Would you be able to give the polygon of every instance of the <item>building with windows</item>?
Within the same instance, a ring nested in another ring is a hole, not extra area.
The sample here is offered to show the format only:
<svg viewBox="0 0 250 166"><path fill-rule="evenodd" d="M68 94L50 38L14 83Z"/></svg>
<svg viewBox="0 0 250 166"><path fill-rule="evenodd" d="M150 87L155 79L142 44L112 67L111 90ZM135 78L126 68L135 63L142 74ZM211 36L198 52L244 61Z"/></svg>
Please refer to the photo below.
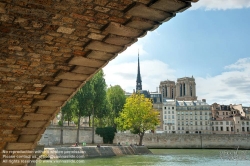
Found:
<svg viewBox="0 0 250 166"><path fill-rule="evenodd" d="M204 133L208 134L211 133L211 124L210 126L211 114L210 105L207 104L205 100L187 101L169 100L165 100L163 103L163 122L164 120L163 128L166 133L194 133L192 134L199 133Z"/></svg>
<svg viewBox="0 0 250 166"><path fill-rule="evenodd" d="M212 114L211 129L213 134L250 134L250 130L249 107L242 107L242 105L241 104L237 105L231 105L233 104L227 105L222 105L215 103L214 103L211 108L212 108Z"/></svg>

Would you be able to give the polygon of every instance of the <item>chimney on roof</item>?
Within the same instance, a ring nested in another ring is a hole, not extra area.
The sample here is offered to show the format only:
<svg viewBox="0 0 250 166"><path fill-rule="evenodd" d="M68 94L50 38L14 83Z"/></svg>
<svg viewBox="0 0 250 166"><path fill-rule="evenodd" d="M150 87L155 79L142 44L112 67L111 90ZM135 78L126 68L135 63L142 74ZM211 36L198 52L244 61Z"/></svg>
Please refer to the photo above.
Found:
<svg viewBox="0 0 250 166"><path fill-rule="evenodd" d="M202 102L206 102L206 99L202 99Z"/></svg>

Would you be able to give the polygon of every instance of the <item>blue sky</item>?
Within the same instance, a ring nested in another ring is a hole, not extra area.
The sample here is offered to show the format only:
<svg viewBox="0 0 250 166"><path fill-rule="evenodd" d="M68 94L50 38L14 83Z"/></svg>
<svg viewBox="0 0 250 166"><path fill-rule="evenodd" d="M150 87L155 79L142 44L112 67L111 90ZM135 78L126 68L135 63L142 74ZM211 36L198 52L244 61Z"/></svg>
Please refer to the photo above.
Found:
<svg viewBox="0 0 250 166"><path fill-rule="evenodd" d="M142 81L143 90L155 91L161 81L168 80L176 81L177 78L194 76L196 83L196 88L198 99L206 99L209 104L216 102L220 104L243 104L243 106L250 106L250 24L249 20L250 16L250 0L200 0L189 9L176 15L173 19L163 24L153 32L149 32L145 37L141 38L124 52L120 54L104 68L105 77L107 85L120 85L126 92L132 92L135 87L137 68L137 57L139 49Z"/></svg>

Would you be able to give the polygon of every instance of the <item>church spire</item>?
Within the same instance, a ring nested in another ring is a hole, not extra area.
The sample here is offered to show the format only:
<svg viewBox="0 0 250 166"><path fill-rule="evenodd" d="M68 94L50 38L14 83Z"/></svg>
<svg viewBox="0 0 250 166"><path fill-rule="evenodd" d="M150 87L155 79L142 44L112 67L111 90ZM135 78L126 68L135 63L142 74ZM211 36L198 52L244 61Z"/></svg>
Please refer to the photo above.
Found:
<svg viewBox="0 0 250 166"><path fill-rule="evenodd" d="M138 69L137 74L136 87L136 91L141 90L142 90L142 82L141 78L140 69L139 54L139 49L138 51Z"/></svg>

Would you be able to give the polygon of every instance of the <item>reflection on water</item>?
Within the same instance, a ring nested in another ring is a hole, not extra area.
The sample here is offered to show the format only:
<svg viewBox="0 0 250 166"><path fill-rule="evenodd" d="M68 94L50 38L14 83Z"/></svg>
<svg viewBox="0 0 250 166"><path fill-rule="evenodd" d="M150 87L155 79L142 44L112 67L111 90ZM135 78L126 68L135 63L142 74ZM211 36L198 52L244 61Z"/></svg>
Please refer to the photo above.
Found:
<svg viewBox="0 0 250 166"><path fill-rule="evenodd" d="M37 166L51 166L49 165L58 166L78 166L82 165L87 166L99 165L104 166L124 166L122 165L131 166L155 166L153 165L160 166L190 166L188 165L195 166L215 166L213 165L220 166L250 166L250 151L248 150L244 151L240 150L239 151L233 150L228 150L198 149L151 149L154 155L135 155L106 158L101 158L78 160L72 160L67 163L63 163L64 160L56 160L60 163L50 163L44 164L38 163Z"/></svg>

